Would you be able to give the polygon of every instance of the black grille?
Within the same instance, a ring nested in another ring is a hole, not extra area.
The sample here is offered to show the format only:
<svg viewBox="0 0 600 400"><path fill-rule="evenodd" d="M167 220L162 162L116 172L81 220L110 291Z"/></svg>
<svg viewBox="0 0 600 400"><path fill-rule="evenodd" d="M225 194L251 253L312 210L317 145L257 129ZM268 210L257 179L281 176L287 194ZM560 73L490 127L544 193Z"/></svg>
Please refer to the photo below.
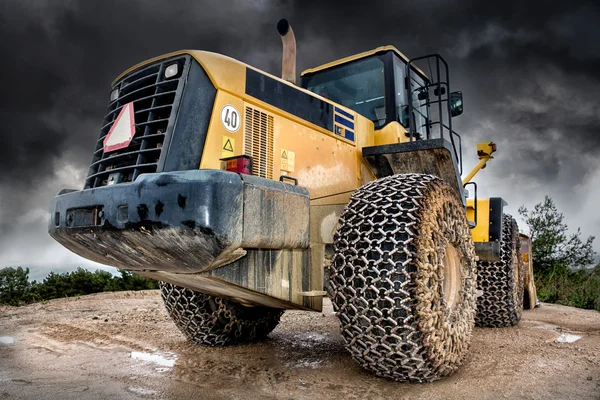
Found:
<svg viewBox="0 0 600 400"><path fill-rule="evenodd" d="M190 67L190 57L184 56L165 60L145 66L132 72L115 84L112 90L119 89L119 94L117 99L109 103L95 148L85 185L85 189L134 181L139 174L161 171L166 153L163 149L169 144L186 78ZM133 101L135 124L135 135L128 147L105 153L103 147L105 138L124 105ZM174 63L178 63L178 72L176 76L165 79L165 69Z"/></svg>

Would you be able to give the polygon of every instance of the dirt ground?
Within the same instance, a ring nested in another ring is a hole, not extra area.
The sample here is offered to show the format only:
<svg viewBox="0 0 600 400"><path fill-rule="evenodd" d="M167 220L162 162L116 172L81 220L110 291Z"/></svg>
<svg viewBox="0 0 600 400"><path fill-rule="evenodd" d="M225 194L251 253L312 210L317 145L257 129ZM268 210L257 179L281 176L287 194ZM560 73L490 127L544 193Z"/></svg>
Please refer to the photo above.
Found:
<svg viewBox="0 0 600 400"><path fill-rule="evenodd" d="M357 366L345 351L336 318L330 306L322 313L286 312L278 328L263 342L227 348L204 348L188 343L167 316L158 291L109 293L52 301L20 308L0 307L0 398L56 399L137 399L141 398L250 399L297 399L334 398L355 399L402 398L421 399L495 399L499 398L554 399L600 399L600 313L548 304L531 311L526 311L519 327L500 329L475 329L470 356L459 371L451 377L429 384L399 384L375 377ZM556 342L561 339L581 338L573 342Z"/></svg>

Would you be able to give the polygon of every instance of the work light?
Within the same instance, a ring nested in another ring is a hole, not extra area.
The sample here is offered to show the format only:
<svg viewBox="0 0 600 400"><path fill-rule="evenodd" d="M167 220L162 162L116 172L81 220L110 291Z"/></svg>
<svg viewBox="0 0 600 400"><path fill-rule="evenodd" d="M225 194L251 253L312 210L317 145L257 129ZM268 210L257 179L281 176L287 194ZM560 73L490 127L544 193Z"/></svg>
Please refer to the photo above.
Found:
<svg viewBox="0 0 600 400"><path fill-rule="evenodd" d="M178 65L176 62L175 64L169 65L165 70L165 78L168 78L166 79L176 76L178 73Z"/></svg>
<svg viewBox="0 0 600 400"><path fill-rule="evenodd" d="M116 100L119 96L119 88L115 89L110 93L110 100L111 102Z"/></svg>

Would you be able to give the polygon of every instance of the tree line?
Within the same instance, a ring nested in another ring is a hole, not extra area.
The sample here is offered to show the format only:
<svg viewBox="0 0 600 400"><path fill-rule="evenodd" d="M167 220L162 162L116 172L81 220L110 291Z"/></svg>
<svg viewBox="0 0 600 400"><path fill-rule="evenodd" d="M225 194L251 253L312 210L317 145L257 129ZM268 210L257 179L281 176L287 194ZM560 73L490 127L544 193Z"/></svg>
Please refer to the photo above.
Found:
<svg viewBox="0 0 600 400"><path fill-rule="evenodd" d="M569 229L565 222L563 214L559 212L554 201L551 197L547 196L530 211L523 206L519 208L519 212L527 224L532 242L532 256L534 271L534 278L539 301L557 303L582 308L600 310L600 263L591 269L596 255L593 249L594 236L583 239L579 227L573 234L568 234Z"/></svg>
<svg viewBox="0 0 600 400"><path fill-rule="evenodd" d="M120 276L115 276L109 272L103 270L89 271L79 267L76 271L61 273L52 272L40 282L35 281L29 282L29 269L20 267L7 267L0 270L0 304L17 306L34 302L45 301L58 298L70 297L110 291L158 289L158 281L153 280L124 270L119 270Z"/></svg>

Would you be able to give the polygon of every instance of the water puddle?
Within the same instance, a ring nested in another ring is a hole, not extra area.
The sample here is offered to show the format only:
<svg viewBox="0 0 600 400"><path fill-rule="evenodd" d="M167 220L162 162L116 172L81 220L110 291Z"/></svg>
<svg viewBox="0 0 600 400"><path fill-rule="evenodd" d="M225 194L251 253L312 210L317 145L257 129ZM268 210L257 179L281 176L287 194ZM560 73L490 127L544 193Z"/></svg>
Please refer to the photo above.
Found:
<svg viewBox="0 0 600 400"><path fill-rule="evenodd" d="M0 344L13 344L14 342L14 338L10 336L0 336Z"/></svg>
<svg viewBox="0 0 600 400"><path fill-rule="evenodd" d="M534 327L537 327L535 328L551 331L558 336L552 339L546 340L546 342L565 343L573 343L577 341L583 337L578 335L568 333L564 333L560 332L565 329L559 326L543 323L543 322Z"/></svg>
<svg viewBox="0 0 600 400"><path fill-rule="evenodd" d="M169 370L174 366L177 359L177 355L173 353L162 353L154 352L156 353L142 352L131 352L131 358L133 359L151 363L160 366L154 369L159 372L164 372Z"/></svg>
<svg viewBox="0 0 600 400"><path fill-rule="evenodd" d="M129 387L128 390L129 391L136 394L144 396L144 395L148 395L151 396L156 394L157 392L153 390L139 387Z"/></svg>
<svg viewBox="0 0 600 400"><path fill-rule="evenodd" d="M288 368L301 368L316 369L320 367L323 361L321 360L310 361L309 359L302 359L297 361L288 363L285 366Z"/></svg>
<svg viewBox="0 0 600 400"><path fill-rule="evenodd" d="M555 342L560 343L572 343L582 338L581 336L571 334L567 334L563 333L559 337L555 339Z"/></svg>
<svg viewBox="0 0 600 400"><path fill-rule="evenodd" d="M325 335L319 333L311 332L306 332L304 333L300 333L295 335L292 341L293 345L296 345L300 347L307 348L312 348L316 345L327 342L329 338Z"/></svg>

